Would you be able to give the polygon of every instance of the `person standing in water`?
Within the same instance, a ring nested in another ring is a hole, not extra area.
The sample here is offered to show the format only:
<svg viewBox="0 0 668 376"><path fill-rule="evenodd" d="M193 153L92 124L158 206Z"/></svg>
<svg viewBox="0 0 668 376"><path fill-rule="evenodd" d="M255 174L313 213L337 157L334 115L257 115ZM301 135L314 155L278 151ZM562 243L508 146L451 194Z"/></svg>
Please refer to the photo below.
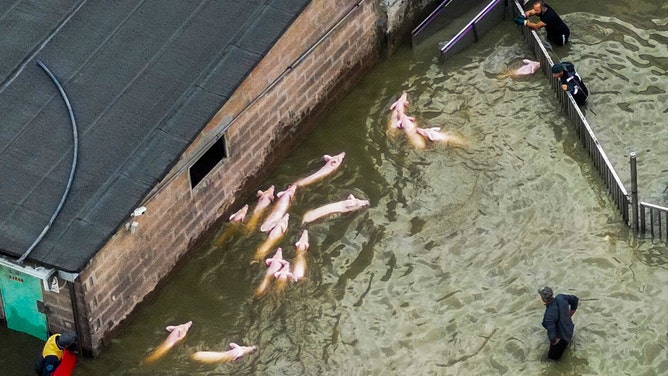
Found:
<svg viewBox="0 0 668 376"><path fill-rule="evenodd" d="M579 298L574 295L560 294L553 296L553 290L547 286L537 290L545 307L544 317L541 325L547 330L547 334L550 344L548 352L548 358L552 360L557 360L561 358L572 338L574 333L574 325L572 318L578 307Z"/></svg>

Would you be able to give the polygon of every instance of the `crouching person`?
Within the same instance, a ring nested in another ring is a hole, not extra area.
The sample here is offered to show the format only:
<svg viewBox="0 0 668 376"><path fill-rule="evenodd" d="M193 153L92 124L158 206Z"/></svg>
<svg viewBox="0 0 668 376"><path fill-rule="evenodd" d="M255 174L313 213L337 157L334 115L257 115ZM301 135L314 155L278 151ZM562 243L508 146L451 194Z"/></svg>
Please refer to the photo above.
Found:
<svg viewBox="0 0 668 376"><path fill-rule="evenodd" d="M60 364L65 350L75 351L76 347L77 337L75 333L65 333L61 334L54 334L48 338L43 348L42 355L35 365L35 370L38 376L49 376L53 374Z"/></svg>

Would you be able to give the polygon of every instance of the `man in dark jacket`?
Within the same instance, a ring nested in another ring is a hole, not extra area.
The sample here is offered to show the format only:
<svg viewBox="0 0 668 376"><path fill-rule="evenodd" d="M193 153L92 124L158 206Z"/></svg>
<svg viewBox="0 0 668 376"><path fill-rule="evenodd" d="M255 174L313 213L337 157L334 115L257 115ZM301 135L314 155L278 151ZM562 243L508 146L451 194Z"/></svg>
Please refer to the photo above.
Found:
<svg viewBox="0 0 668 376"><path fill-rule="evenodd" d="M547 334L550 344L548 354L548 358L554 360L560 359L569 343L572 340L574 331L574 324L571 318L576 311L578 306L579 299L575 295L559 294L553 297L553 290L549 287L542 287L538 292L545 306L545 311L542 323L543 327L547 330Z"/></svg>
<svg viewBox="0 0 668 376"><path fill-rule="evenodd" d="M547 4L543 1L535 1L532 9L529 10L523 15L514 19L517 24L526 26L534 30L545 28L547 35L547 40L559 46L565 45L568 41L570 35L570 31L568 27L554 10ZM539 22L530 22L527 18L531 16L539 16Z"/></svg>
<svg viewBox="0 0 668 376"><path fill-rule="evenodd" d="M587 100L589 92L584 82L578 73L577 73L573 64L569 62L561 62L553 65L551 69L552 71L553 77L560 79L562 90L570 92L575 101L579 106L583 106Z"/></svg>

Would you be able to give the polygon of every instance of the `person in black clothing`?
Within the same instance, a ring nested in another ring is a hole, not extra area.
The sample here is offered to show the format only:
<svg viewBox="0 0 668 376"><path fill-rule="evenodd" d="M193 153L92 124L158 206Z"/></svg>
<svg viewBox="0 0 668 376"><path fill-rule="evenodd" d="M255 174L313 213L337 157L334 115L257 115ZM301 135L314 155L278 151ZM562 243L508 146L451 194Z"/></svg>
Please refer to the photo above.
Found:
<svg viewBox="0 0 668 376"><path fill-rule="evenodd" d="M547 40L559 46L565 45L568 41L570 35L570 31L568 27L554 10L549 5L542 1L535 1L531 10L530 9L523 15L514 19L517 24L526 26L534 30L545 28L547 35ZM539 16L540 21L535 23L526 19L531 16Z"/></svg>
<svg viewBox="0 0 668 376"><path fill-rule="evenodd" d="M548 354L548 358L554 360L560 359L572 338L574 333L574 324L571 318L577 310L579 299L575 295L559 294L553 297L553 290L549 287L542 287L538 292L545 307L545 311L542 323L542 326L547 330L547 334L550 344Z"/></svg>
<svg viewBox="0 0 668 376"><path fill-rule="evenodd" d="M589 92L584 82L578 73L577 73L573 64L569 62L561 62L553 65L551 69L552 71L553 77L560 79L561 85L563 90L570 92L576 103L580 106L584 105L587 100Z"/></svg>

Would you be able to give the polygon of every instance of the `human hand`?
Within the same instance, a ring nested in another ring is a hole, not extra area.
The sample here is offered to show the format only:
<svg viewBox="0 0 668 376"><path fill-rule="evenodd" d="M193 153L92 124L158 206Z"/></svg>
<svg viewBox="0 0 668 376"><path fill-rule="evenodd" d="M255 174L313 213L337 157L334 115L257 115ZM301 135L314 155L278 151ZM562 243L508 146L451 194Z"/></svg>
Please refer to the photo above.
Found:
<svg viewBox="0 0 668 376"><path fill-rule="evenodd" d="M513 19L513 21L517 24L521 26L525 25L527 21L526 20L524 17L520 16Z"/></svg>
<svg viewBox="0 0 668 376"><path fill-rule="evenodd" d="M564 84L561 85L561 86L564 91L568 90L568 85Z"/></svg>
<svg viewBox="0 0 668 376"><path fill-rule="evenodd" d="M570 310L569 315L570 313L571 318L573 316L576 311L574 310Z"/></svg>

